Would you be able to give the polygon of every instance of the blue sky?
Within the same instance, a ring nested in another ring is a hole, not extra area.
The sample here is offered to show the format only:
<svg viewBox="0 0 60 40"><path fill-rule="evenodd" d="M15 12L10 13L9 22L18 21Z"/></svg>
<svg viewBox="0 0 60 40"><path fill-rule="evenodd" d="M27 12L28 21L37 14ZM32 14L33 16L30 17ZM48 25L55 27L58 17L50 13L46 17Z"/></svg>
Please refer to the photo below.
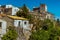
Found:
<svg viewBox="0 0 60 40"><path fill-rule="evenodd" d="M0 5L12 4L13 5L19 7L23 6L23 4L26 4L27 7L30 8L31 11L33 8L34 7L39 7L40 5L40 3L45 4L47 5L48 9L48 11L54 14L56 18L60 18L60 0L0 0Z"/></svg>

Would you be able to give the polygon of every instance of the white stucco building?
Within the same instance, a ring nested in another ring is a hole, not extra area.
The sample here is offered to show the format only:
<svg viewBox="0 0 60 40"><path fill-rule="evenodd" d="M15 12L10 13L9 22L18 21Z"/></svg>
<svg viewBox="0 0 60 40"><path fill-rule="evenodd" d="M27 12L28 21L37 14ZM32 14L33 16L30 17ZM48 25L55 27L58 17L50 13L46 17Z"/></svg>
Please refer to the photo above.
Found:
<svg viewBox="0 0 60 40"><path fill-rule="evenodd" d="M25 18L16 16L16 14L20 9L19 8L12 5L0 5L0 38L3 37L4 34L6 34L7 30L8 27L13 26L17 28L15 29L20 28L24 29L22 30L24 34L25 32L24 36L27 32L28 35L28 33L31 29L30 25L31 27L31 24L29 24L29 20ZM17 32L19 34L20 36L19 32ZM21 30L17 30L19 31Z"/></svg>
<svg viewBox="0 0 60 40"><path fill-rule="evenodd" d="M11 5L6 5L6 8L12 8L12 15L16 15L16 12L20 11L19 10L19 8Z"/></svg>
<svg viewBox="0 0 60 40"><path fill-rule="evenodd" d="M7 22L1 19L0 20L0 35L2 35L6 33L6 30Z"/></svg>
<svg viewBox="0 0 60 40"><path fill-rule="evenodd" d="M16 16L9 15L1 14L0 15L0 37L2 37L7 31L7 27L12 26L17 27L15 28L19 27L24 29L25 30L31 30L30 25L28 19Z"/></svg>
<svg viewBox="0 0 60 40"><path fill-rule="evenodd" d="M12 5L0 5L0 9L1 13L5 12L4 13L6 12L4 11L5 9L7 13L9 10L11 12L10 15L16 15L16 12L20 11L19 10L19 8ZM2 10L3 8L3 12ZM10 10L10 9L11 9L12 10Z"/></svg>
<svg viewBox="0 0 60 40"><path fill-rule="evenodd" d="M31 30L29 27L30 25L28 19L16 16L12 16L8 15L9 18L13 19L13 25L16 27L20 27L24 29Z"/></svg>

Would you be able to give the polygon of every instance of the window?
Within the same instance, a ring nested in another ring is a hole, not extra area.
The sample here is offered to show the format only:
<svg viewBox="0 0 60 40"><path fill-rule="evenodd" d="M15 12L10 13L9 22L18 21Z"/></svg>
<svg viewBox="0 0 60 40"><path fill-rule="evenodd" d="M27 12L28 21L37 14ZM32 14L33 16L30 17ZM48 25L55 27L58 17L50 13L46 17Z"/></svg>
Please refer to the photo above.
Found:
<svg viewBox="0 0 60 40"><path fill-rule="evenodd" d="M14 10L17 11L17 9Z"/></svg>
<svg viewBox="0 0 60 40"><path fill-rule="evenodd" d="M46 15L46 18L49 19L49 17L50 16Z"/></svg>
<svg viewBox="0 0 60 40"><path fill-rule="evenodd" d="M28 22L24 22L25 26L27 23Z"/></svg>
<svg viewBox="0 0 60 40"><path fill-rule="evenodd" d="M5 12L8 12L9 10L10 9L5 9Z"/></svg>
<svg viewBox="0 0 60 40"><path fill-rule="evenodd" d="M44 11L44 8L41 9Z"/></svg>
<svg viewBox="0 0 60 40"><path fill-rule="evenodd" d="M3 9L0 10L3 12Z"/></svg>
<svg viewBox="0 0 60 40"><path fill-rule="evenodd" d="M2 26L2 22L0 22L0 28Z"/></svg>
<svg viewBox="0 0 60 40"><path fill-rule="evenodd" d="M19 20L18 26L20 26L20 22Z"/></svg>

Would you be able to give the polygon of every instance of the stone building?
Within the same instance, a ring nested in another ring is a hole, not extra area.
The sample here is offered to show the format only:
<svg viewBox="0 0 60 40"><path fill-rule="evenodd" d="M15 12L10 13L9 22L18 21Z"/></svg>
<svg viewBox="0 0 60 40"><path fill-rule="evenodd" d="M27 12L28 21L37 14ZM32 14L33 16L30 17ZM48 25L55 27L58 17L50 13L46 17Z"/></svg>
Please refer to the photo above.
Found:
<svg viewBox="0 0 60 40"><path fill-rule="evenodd" d="M3 12L3 14L12 15L16 15L16 12L20 11L19 10L19 8L11 5L1 5L0 7L0 11L1 15Z"/></svg>
<svg viewBox="0 0 60 40"><path fill-rule="evenodd" d="M54 15L50 12L48 12L47 7L45 4L41 4L40 7L34 7L32 12L29 13L33 15L34 15L35 18L39 18L41 20L47 19L54 20Z"/></svg>
<svg viewBox="0 0 60 40"><path fill-rule="evenodd" d="M19 8L11 5L4 5L3 6L2 5L0 6L0 37L2 37L7 32L7 27L9 27L9 26L15 26L17 28L17 31L19 35L18 40L22 39L22 40L25 39L28 40L30 34L30 32L29 32L31 29L30 27L32 26L29 23L28 19L20 17L14 15L16 15L16 12L18 12L19 11ZM31 12L29 11L29 14L32 14L35 18L39 18L40 20L44 20L44 19L50 19L50 20L53 20L54 19L54 15L47 11L47 6L45 4L41 4L40 7L37 8L33 8L33 11ZM21 36L24 33L24 35L25 37ZM24 28L19 30L18 28ZM24 32L21 34L21 32ZM25 37L27 37L25 38ZM22 38L21 38L22 37Z"/></svg>
<svg viewBox="0 0 60 40"><path fill-rule="evenodd" d="M30 25L28 20L24 18L15 16L8 15L4 14L0 14L0 36L5 34L7 29L7 27L12 26L19 27L27 30L31 30L29 26Z"/></svg>
<svg viewBox="0 0 60 40"><path fill-rule="evenodd" d="M16 16L16 12L18 12L19 11L19 8L11 5L2 5L0 6L0 37L3 37L4 34L6 34L7 31L7 27L9 27L9 26L13 26L17 28L17 32L19 36L18 36L18 40L21 40L22 39L22 40L24 39L27 40L29 35L30 35L30 32L29 31L32 29L30 28L29 20L25 18ZM22 32L24 32L22 33ZM20 28L20 29L19 29ZM29 34L28 33L29 33ZM28 35L27 34L28 34ZM21 36L22 35L22 36Z"/></svg>

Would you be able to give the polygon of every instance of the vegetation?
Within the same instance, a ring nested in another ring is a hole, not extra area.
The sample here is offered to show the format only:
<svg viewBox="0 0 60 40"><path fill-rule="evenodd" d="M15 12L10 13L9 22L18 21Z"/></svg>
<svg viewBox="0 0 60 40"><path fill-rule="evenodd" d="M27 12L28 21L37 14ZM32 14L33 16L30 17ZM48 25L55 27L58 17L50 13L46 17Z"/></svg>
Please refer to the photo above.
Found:
<svg viewBox="0 0 60 40"><path fill-rule="evenodd" d="M4 36L3 34L2 40L16 40L18 36L17 31L16 33L15 27L10 26L9 28L8 26L8 30L6 34Z"/></svg>
<svg viewBox="0 0 60 40"><path fill-rule="evenodd" d="M32 16L33 15L29 14L29 11L25 4L24 4L22 8L19 8L22 10L19 10L16 14L17 16L27 18L30 22L31 24L32 22Z"/></svg>
<svg viewBox="0 0 60 40"><path fill-rule="evenodd" d="M58 19L57 19L56 23L55 27L56 26L60 27L60 20Z"/></svg>
<svg viewBox="0 0 60 40"><path fill-rule="evenodd" d="M57 23L60 23L60 20L58 19L57 18Z"/></svg>
<svg viewBox="0 0 60 40"><path fill-rule="evenodd" d="M57 21L52 21L48 19L45 19L45 20L39 20L38 18L34 18L34 16L32 16L31 14L29 14L29 9L27 8L25 4L23 5L23 7L20 8L20 10L16 13L17 16L19 16L19 17L24 17L24 18L27 18L29 20L29 22L33 24L33 26L29 40L59 40L59 37L60 37L60 20L58 18ZM7 28L9 30L7 32L5 35L3 35L2 40L17 40L17 37L21 38L20 37L24 37L23 32L22 32L22 29L19 28L18 29L17 31L18 31L18 33L16 32L15 27L13 27L11 26ZM6 6L3 6L3 8ZM54 24L55 24L55 25ZM22 32L22 33L21 32ZM21 34L21 35L20 35ZM19 35L19 36L18 36Z"/></svg>
<svg viewBox="0 0 60 40"><path fill-rule="evenodd" d="M22 9L18 11L16 15L22 17L27 18L29 10L28 12L28 10L25 4L24 4L22 8L19 9Z"/></svg>
<svg viewBox="0 0 60 40"><path fill-rule="evenodd" d="M46 20L44 20L40 26L36 26L37 30L36 28L34 31L33 30L31 35L29 39L30 40L59 40L60 32L60 30L54 27L54 26L53 22L48 19Z"/></svg>
<svg viewBox="0 0 60 40"><path fill-rule="evenodd" d="M40 20L37 18L35 19L30 13L29 15L29 10L27 8L25 4L24 5L21 9L22 10L18 11L16 15L20 17L23 17L29 19L29 22L32 23L33 23L33 27L31 33L32 33L29 39L30 40L59 40L60 34L60 22L58 18L57 21L52 21L48 19L47 19L43 21L44 20ZM57 27L59 28L56 28Z"/></svg>

